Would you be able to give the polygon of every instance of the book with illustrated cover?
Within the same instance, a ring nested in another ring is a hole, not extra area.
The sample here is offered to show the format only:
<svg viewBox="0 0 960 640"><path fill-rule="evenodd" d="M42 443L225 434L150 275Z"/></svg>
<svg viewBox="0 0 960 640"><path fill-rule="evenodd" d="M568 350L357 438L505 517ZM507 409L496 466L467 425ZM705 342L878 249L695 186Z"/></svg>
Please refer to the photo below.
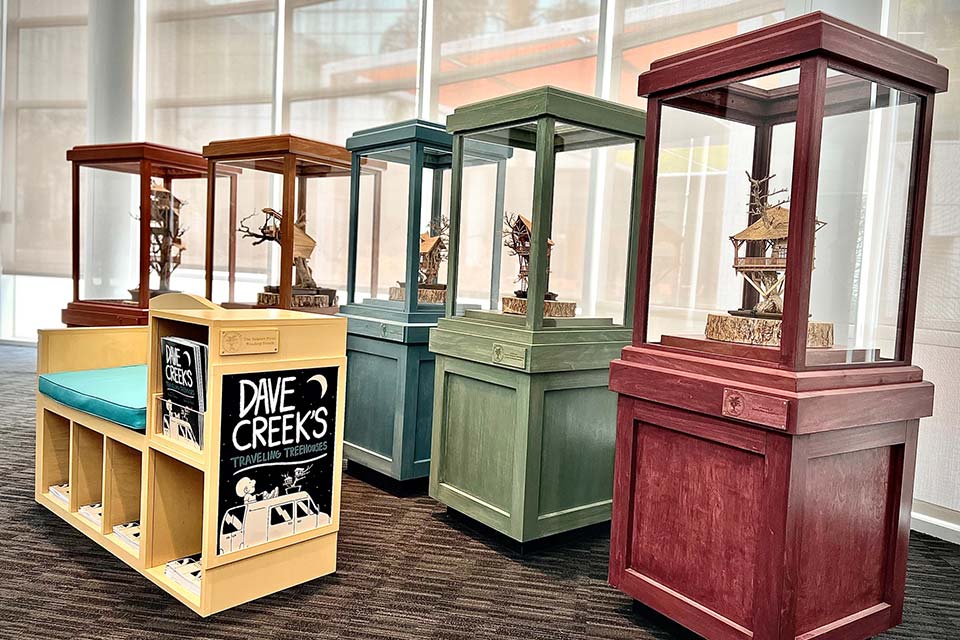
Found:
<svg viewBox="0 0 960 640"><path fill-rule="evenodd" d="M101 502L97 502L81 506L78 510L79 514L98 527L100 527L102 523L102 512L103 510Z"/></svg>
<svg viewBox="0 0 960 640"><path fill-rule="evenodd" d="M139 551L140 538L141 532L139 519L130 522L119 524L113 526L113 532L116 534L117 538L129 546L135 551Z"/></svg>
<svg viewBox="0 0 960 640"><path fill-rule="evenodd" d="M202 449L203 414L206 409L206 387L208 352L207 345L190 339L168 336L161 339L162 365L162 399L161 404L162 428L164 435L196 449Z"/></svg>
<svg viewBox="0 0 960 640"><path fill-rule="evenodd" d="M196 554L174 560L166 563L165 572L165 576L196 595L200 596L200 587L202 575L201 564L201 554Z"/></svg>
<svg viewBox="0 0 960 640"><path fill-rule="evenodd" d="M70 488L69 482L57 485L51 485L49 488L50 495L64 506L69 508Z"/></svg>

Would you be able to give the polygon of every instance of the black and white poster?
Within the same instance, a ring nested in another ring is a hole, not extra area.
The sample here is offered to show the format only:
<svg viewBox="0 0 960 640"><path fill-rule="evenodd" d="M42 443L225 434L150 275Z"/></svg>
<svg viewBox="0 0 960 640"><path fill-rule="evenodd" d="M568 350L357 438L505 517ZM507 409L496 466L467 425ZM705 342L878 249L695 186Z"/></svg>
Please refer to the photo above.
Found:
<svg viewBox="0 0 960 640"><path fill-rule="evenodd" d="M321 527L331 522L337 394L337 367L318 368L224 375L222 389L220 458L218 556Z"/></svg>

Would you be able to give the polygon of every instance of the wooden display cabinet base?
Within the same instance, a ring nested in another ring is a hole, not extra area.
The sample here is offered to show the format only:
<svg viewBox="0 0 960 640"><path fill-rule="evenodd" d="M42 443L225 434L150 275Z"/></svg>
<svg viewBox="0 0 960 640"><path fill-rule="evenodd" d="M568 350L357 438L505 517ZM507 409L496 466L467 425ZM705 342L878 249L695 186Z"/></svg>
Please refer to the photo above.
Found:
<svg viewBox="0 0 960 640"><path fill-rule="evenodd" d="M348 459L399 481L426 477L430 470L430 445L433 411L434 357L424 343L412 344L352 334L347 339L348 372L347 377L347 401L344 431L344 456Z"/></svg>
<svg viewBox="0 0 960 640"><path fill-rule="evenodd" d="M549 319L568 330L528 332L522 319L491 312L469 311L462 317L441 319L431 334L430 347L436 356L430 495L442 503L521 543L609 520L614 443L615 397L607 388L609 354L628 342L630 330L612 325L609 319Z"/></svg>
<svg viewBox="0 0 960 640"><path fill-rule="evenodd" d="M406 312L394 302L370 299L360 303L342 306L342 313L348 321L347 356L347 405L344 426L344 455L346 459L400 482L426 477L430 472L435 359L428 348L429 330L436 325L441 310Z"/></svg>
<svg viewBox="0 0 960 640"><path fill-rule="evenodd" d="M921 380L922 371L911 366L801 373L744 366L704 356L666 352L648 347L630 347L611 366L611 389L619 391L617 449L609 579L613 586L710 640L748 639L847 640L871 637L901 622L919 418L932 411L932 385Z"/></svg>
<svg viewBox="0 0 960 640"><path fill-rule="evenodd" d="M101 301L85 300L70 302L61 312L61 320L67 327L85 327L146 325L148 320L148 310L119 300L107 300Z"/></svg>

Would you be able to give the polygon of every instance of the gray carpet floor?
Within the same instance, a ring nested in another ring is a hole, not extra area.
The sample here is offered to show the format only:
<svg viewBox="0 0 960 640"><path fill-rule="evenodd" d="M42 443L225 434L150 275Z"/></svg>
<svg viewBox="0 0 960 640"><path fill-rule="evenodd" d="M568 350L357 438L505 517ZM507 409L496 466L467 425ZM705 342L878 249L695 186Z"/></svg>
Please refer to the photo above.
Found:
<svg viewBox="0 0 960 640"><path fill-rule="evenodd" d="M77 638L284 638L405 639L412 638L567 639L622 638L635 640L695 637L605 584L609 536L601 530L560 544L521 554L496 535L470 527L419 490L403 495L393 487L373 484L348 474L344 477L337 573L203 620L33 501L35 352L32 348L0 346L0 639ZM882 638L960 639L960 548L914 532L911 542L904 623Z"/></svg>

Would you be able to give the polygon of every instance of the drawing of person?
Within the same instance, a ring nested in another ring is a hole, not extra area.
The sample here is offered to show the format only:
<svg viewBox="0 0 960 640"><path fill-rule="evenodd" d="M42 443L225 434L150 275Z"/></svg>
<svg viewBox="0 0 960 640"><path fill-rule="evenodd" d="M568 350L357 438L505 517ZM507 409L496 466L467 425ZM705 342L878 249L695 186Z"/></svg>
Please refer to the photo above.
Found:
<svg viewBox="0 0 960 640"><path fill-rule="evenodd" d="M236 489L237 496L242 498L245 504L251 503L257 501L256 490L256 481L248 477L243 477L237 482Z"/></svg>

